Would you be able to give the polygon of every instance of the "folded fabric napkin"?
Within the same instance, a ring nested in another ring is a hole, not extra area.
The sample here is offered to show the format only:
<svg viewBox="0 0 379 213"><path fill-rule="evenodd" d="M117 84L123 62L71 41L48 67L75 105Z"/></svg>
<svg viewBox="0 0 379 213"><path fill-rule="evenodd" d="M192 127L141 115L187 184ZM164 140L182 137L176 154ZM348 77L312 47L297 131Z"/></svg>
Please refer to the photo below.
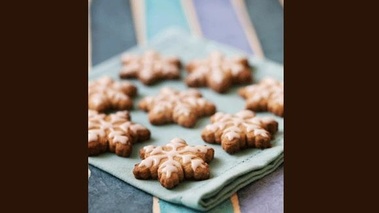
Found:
<svg viewBox="0 0 379 213"><path fill-rule="evenodd" d="M201 137L201 131L210 121L208 116L199 120L194 128L185 128L175 124L160 126L154 126L149 123L147 115L136 107L139 100L144 97L157 94L161 87L167 86L181 90L188 89L182 80L165 81L148 87L135 80L131 80L138 88L138 96L134 101L135 108L131 112L132 120L149 128L153 137L148 141L133 145L132 155L128 158L123 158L111 153L107 153L94 157L89 157L89 163L142 190L166 201L184 205L197 210L208 210L219 204L241 188L254 181L259 179L272 172L284 161L283 155L284 145L284 120L270 113L258 113L258 116L272 116L279 122L279 130L272 142L272 148L266 149L247 149L232 155L225 152L220 145L204 143ZM134 165L142 161L138 156L138 150L147 145L165 145L174 137L183 138L190 145L207 145L215 149L215 158L210 163L211 176L208 180L198 181L184 181L174 188L169 190L161 186L158 180L137 180L132 173ZM157 37L146 46L132 48L126 52L140 53L147 49L154 49L165 55L176 55L185 63L192 59L207 56L212 50L218 50L228 55L244 55L240 51L214 42L194 37L175 29L166 31ZM200 89L204 97L216 104L218 112L235 113L244 109L245 101L237 93L237 85L225 94L218 94L207 88ZM283 66L268 61L255 58L249 58L249 62L255 67L254 76L256 80L269 76L283 81ZM118 73L121 67L120 60L120 54L93 69L89 76L89 81L105 75L118 79ZM187 75L182 70L182 76Z"/></svg>

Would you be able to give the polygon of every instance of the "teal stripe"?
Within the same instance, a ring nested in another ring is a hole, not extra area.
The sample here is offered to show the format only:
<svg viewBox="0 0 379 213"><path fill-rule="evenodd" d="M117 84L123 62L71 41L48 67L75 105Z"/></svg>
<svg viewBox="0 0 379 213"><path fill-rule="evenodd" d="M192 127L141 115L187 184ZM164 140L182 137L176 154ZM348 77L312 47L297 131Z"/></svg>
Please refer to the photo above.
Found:
<svg viewBox="0 0 379 213"><path fill-rule="evenodd" d="M163 213L171 213L175 212L186 213L200 213L202 212L193 209L187 208L183 206L167 202L163 200L159 200L160 212ZM222 203L209 211L206 212L210 213L233 213L234 211L233 206L230 199L227 199Z"/></svg>
<svg viewBox="0 0 379 213"><path fill-rule="evenodd" d="M181 4L181 0L167 0L163 1L153 0L145 0L145 7L146 27L147 39L150 40L155 35L161 31L168 27L177 27L190 32L189 24L188 23Z"/></svg>

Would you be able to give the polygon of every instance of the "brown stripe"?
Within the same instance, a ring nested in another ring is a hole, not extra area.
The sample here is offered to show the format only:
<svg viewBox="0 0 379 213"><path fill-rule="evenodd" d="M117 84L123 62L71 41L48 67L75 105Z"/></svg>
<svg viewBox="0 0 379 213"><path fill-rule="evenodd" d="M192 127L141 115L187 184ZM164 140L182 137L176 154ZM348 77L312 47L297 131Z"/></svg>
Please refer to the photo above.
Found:
<svg viewBox="0 0 379 213"><path fill-rule="evenodd" d="M197 16L192 0L183 0L181 1L183 9L183 10L187 19L187 21L189 24L189 26L193 35L201 37L203 36L199 22L197 18Z"/></svg>
<svg viewBox="0 0 379 213"><path fill-rule="evenodd" d="M155 213L160 213L159 198L158 198L154 196L153 197L153 201L152 212Z"/></svg>
<svg viewBox="0 0 379 213"><path fill-rule="evenodd" d="M231 201L233 208L233 212L236 213L241 213L239 202L238 195L239 194L235 193L231 196Z"/></svg>
<svg viewBox="0 0 379 213"><path fill-rule="evenodd" d="M139 45L147 43L146 42L146 34L145 15L145 4L144 0L132 0L130 1L131 5L132 17L133 17L135 30L137 41L137 42Z"/></svg>
<svg viewBox="0 0 379 213"><path fill-rule="evenodd" d="M279 0L280 4L284 7L284 0Z"/></svg>
<svg viewBox="0 0 379 213"><path fill-rule="evenodd" d="M245 35L250 45L250 47L258 58L264 58L264 54L254 28L253 24L250 20L249 16L246 10L246 6L244 2L244 0L231 0L231 2L236 12L238 18L240 22L245 33Z"/></svg>

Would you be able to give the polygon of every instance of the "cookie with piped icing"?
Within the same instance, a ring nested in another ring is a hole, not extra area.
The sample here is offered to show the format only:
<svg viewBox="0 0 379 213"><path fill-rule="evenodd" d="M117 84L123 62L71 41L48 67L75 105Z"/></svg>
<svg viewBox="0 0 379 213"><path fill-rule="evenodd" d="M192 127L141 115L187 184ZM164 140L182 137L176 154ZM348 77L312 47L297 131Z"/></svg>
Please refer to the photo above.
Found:
<svg viewBox="0 0 379 213"><path fill-rule="evenodd" d="M174 138L167 144L163 146L156 146L152 145L146 146L140 150L140 157L142 161L134 166L133 173L135 178L144 180L149 179L158 179L162 186L168 189L174 188L177 185L184 180L202 180L209 179L210 175L210 169L208 164L214 157L214 149L205 145L201 145L191 146L187 144L185 140L178 138Z"/></svg>
<svg viewBox="0 0 379 213"><path fill-rule="evenodd" d="M260 148L262 149L271 147L271 141L274 135L278 130L278 122L270 117L256 117L255 113L249 110L243 110L235 114L231 114L219 112L210 117L211 123L204 128L201 135L203 140L208 143L213 143L220 144L224 150L230 154L232 154L247 148Z"/></svg>
<svg viewBox="0 0 379 213"><path fill-rule="evenodd" d="M149 50L142 54L143 55L126 54L121 57L122 67L119 74L120 78L135 78L139 79L142 83L146 85L150 85L160 80L169 79L176 79L180 78L180 62L179 58L170 56L164 56L153 50Z"/></svg>
<svg viewBox="0 0 379 213"><path fill-rule="evenodd" d="M150 131L145 127L139 124L131 122L130 114L126 111L119 111L108 115L92 110L88 110L88 155L91 156L98 155L107 151L112 152L119 156L125 157L129 157L131 153L133 144L139 142L145 141L150 139Z"/></svg>
<svg viewBox="0 0 379 213"><path fill-rule="evenodd" d="M137 87L135 87L132 83L125 81L119 82L114 80L108 76L104 76L94 81L88 83L88 109L95 110L99 112L103 112L107 110L128 110L133 107L133 103L131 98L136 95L137 91Z"/></svg>
<svg viewBox="0 0 379 213"><path fill-rule="evenodd" d="M279 116L284 117L284 86L283 82L267 77L262 80L257 84L250 85L242 88L238 91L240 96L246 99L246 103L245 108L254 111L268 111L273 113Z"/></svg>
<svg viewBox="0 0 379 213"><path fill-rule="evenodd" d="M248 62L247 57L231 57L229 58L219 52L212 52L207 58L203 59L196 59L191 61L186 65L186 69L188 74L185 80L186 84L190 87L208 87L215 91L219 93L223 93L227 92L232 85L237 84L244 84L252 82L252 69Z"/></svg>
<svg viewBox="0 0 379 213"><path fill-rule="evenodd" d="M169 87L165 87L160 90L159 95L153 96L148 96L142 99L139 103L139 108L147 112L150 123L154 125L161 125L169 123L176 123L184 127L190 128L196 125L197 119L204 116L208 116L214 114L216 110L216 106L211 102L204 99L199 91L195 89L188 89L183 91L177 90Z"/></svg>

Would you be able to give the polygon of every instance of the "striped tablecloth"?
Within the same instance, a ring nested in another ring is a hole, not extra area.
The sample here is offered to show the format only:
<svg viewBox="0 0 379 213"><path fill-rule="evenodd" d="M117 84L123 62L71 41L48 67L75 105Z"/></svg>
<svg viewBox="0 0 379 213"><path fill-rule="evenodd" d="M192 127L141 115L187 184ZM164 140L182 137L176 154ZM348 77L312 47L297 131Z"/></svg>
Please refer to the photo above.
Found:
<svg viewBox="0 0 379 213"><path fill-rule="evenodd" d="M136 45L143 45L160 32L170 27L178 27L196 36L203 37L232 46L256 57L263 58L281 63L283 62L283 11L284 1L278 0L170 0L163 1L153 0L92 0L89 11L90 28L89 33L89 67L97 65L111 57L124 51ZM89 212L198 212L191 209L166 202L137 189L114 177L90 165L91 175L89 182ZM240 190L214 210L212 212L283 212L283 166L278 170L258 181Z"/></svg>

